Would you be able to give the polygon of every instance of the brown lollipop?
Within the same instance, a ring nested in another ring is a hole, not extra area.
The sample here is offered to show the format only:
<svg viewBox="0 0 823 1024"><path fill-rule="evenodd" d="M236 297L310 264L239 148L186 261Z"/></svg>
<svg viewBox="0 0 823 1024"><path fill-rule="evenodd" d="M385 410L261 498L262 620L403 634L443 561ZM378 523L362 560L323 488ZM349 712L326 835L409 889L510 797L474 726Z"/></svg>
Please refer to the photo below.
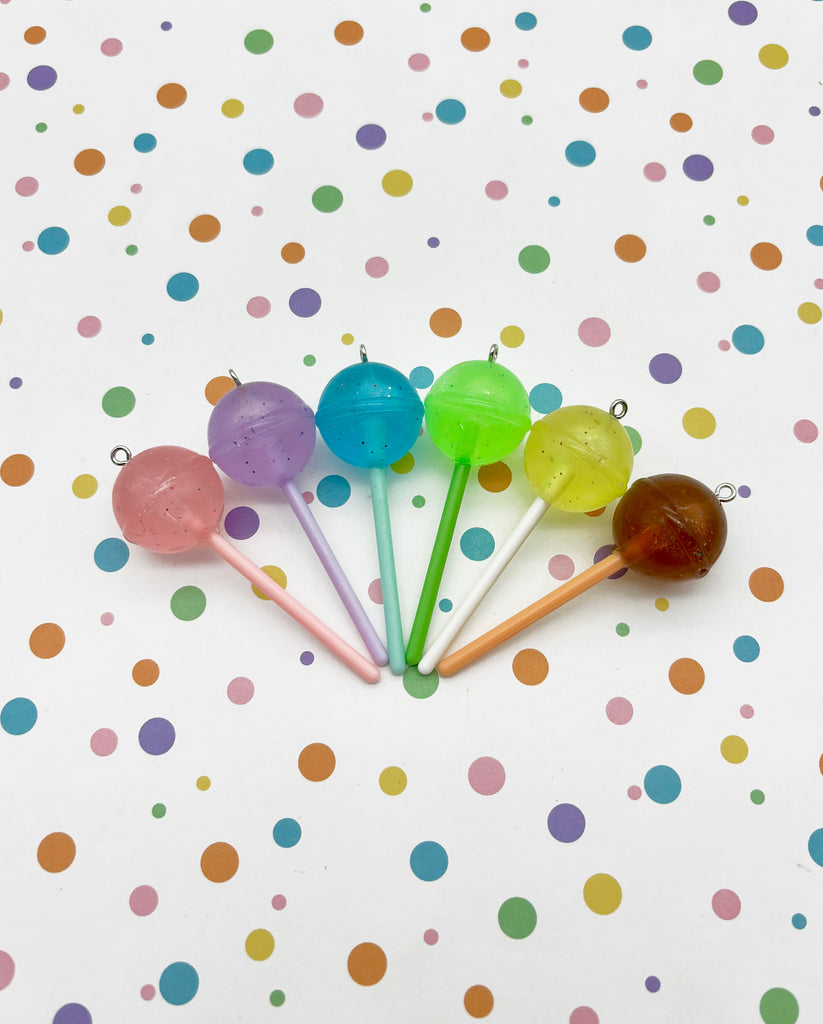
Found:
<svg viewBox="0 0 823 1024"><path fill-rule="evenodd" d="M640 479L629 488L616 507L612 526L615 545L611 554L481 636L440 661L436 667L441 675L452 675L556 609L618 571L629 568L661 579L680 580L699 578L706 575L722 552L727 537L727 521L721 502L731 500L737 492L731 484L721 484L715 493L694 478L677 474L662 474Z"/></svg>

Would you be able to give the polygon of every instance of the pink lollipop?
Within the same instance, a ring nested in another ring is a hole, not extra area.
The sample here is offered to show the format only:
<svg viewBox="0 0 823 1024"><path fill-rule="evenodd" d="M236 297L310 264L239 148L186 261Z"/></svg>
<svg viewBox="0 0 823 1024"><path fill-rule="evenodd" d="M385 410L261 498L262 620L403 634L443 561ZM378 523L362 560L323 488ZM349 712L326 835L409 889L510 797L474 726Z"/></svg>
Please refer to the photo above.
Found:
<svg viewBox="0 0 823 1024"><path fill-rule="evenodd" d="M205 456L178 446L157 446L132 457L128 450L120 445L111 452L112 461L122 467L113 487L112 498L114 514L126 540L153 551L164 553L178 553L202 546L210 547L312 634L332 652L367 682L378 682L379 669L349 645L218 533L224 506L223 484L211 461Z"/></svg>

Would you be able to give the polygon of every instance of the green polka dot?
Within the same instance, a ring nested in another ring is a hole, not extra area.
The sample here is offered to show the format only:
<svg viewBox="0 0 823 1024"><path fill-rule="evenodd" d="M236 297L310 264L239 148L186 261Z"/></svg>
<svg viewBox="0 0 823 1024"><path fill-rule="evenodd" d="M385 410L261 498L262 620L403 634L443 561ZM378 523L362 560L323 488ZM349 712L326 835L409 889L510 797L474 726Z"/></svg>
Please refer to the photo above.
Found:
<svg viewBox="0 0 823 1024"><path fill-rule="evenodd" d="M244 39L244 47L251 53L259 55L267 52L272 48L274 40L272 35L268 30L262 29L257 29L249 32Z"/></svg>
<svg viewBox="0 0 823 1024"><path fill-rule="evenodd" d="M706 215L703 219L703 223L709 226L715 225L716 221L715 217L711 215Z"/></svg>
<svg viewBox="0 0 823 1024"><path fill-rule="evenodd" d="M615 630L618 635L622 637L629 635L630 627L625 623L621 622L616 625Z"/></svg>
<svg viewBox="0 0 823 1024"><path fill-rule="evenodd" d="M311 354L306 354L303 359L303 363L308 367L314 366L316 363L316 357Z"/></svg>
<svg viewBox="0 0 823 1024"><path fill-rule="evenodd" d="M518 263L523 270L529 273L535 274L540 273L546 270L550 263L550 256L547 250L539 245L530 245L523 248L518 255Z"/></svg>
<svg viewBox="0 0 823 1024"><path fill-rule="evenodd" d="M415 508L420 508L424 507L426 502L425 498L421 495L417 495L412 498L412 503Z"/></svg>
<svg viewBox="0 0 823 1024"><path fill-rule="evenodd" d="M435 671L427 675L421 674L416 666L408 666L404 672L403 677L403 684L406 691L410 696L419 699L426 699L435 693L439 684L439 674Z"/></svg>
<svg viewBox="0 0 823 1024"><path fill-rule="evenodd" d="M160 819L164 817L166 813L166 806L161 803L156 803L152 808L152 816L156 819Z"/></svg>
<svg viewBox="0 0 823 1024"><path fill-rule="evenodd" d="M118 418L126 416L134 409L136 401L134 393L129 388L123 387L115 387L108 390L104 395L102 399L102 407L105 413L112 417Z"/></svg>
<svg viewBox="0 0 823 1024"><path fill-rule="evenodd" d="M421 12L426 13L431 12L431 5L428 3L421 3L420 7Z"/></svg>
<svg viewBox="0 0 823 1024"><path fill-rule="evenodd" d="M794 995L786 989L777 987L765 992L760 1001L760 1014L764 1024L795 1024L799 1017L799 1004Z"/></svg>
<svg viewBox="0 0 823 1024"><path fill-rule="evenodd" d="M175 617L184 621L191 621L199 617L204 612L206 605L206 596L200 588L193 586L185 586L177 590L172 596L170 602L171 610Z"/></svg>
<svg viewBox="0 0 823 1024"><path fill-rule="evenodd" d="M337 187L330 185L318 187L312 194L312 205L320 212L328 213L337 211L343 204L343 194Z"/></svg>
<svg viewBox="0 0 823 1024"><path fill-rule="evenodd" d="M503 902L498 911L498 922L501 929L507 936L517 939L525 938L533 932L537 922L537 915L534 906L526 899L519 897L513 897Z"/></svg>
<svg viewBox="0 0 823 1024"><path fill-rule="evenodd" d="M286 997L283 991L278 989L271 992L269 999L272 1006L278 1007L282 1006L285 1002Z"/></svg>
<svg viewBox="0 0 823 1024"><path fill-rule="evenodd" d="M637 455L642 446L642 440L641 436L637 430L629 426L625 426L624 428L630 440L632 446L633 454Z"/></svg>
<svg viewBox="0 0 823 1024"><path fill-rule="evenodd" d="M43 133L47 131L47 124L43 122L38 122L35 127L35 131L38 133Z"/></svg>
<svg viewBox="0 0 823 1024"><path fill-rule="evenodd" d="M750 794L750 798L752 803L756 805L760 805L764 803L765 799L765 794L760 789L754 789Z"/></svg>
<svg viewBox="0 0 823 1024"><path fill-rule="evenodd" d="M127 255L134 255L138 253L138 248L135 244L131 244L126 247L125 251Z"/></svg>
<svg viewBox="0 0 823 1024"><path fill-rule="evenodd" d="M706 85L713 85L718 83L723 77L723 69L718 63L712 60L702 60L693 66L693 74L695 79L700 83Z"/></svg>
<svg viewBox="0 0 823 1024"><path fill-rule="evenodd" d="M533 124L533 117L530 115L523 115L521 119L521 123L527 126Z"/></svg>

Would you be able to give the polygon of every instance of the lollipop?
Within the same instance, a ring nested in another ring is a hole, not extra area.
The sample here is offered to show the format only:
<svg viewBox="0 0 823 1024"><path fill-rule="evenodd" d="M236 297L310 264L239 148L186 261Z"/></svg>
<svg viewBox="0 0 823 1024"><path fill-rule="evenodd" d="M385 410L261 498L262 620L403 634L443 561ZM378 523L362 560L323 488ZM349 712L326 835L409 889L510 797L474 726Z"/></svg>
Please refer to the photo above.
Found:
<svg viewBox="0 0 823 1024"><path fill-rule="evenodd" d="M421 657L461 504L471 468L496 462L516 449L530 425L530 409L528 396L522 384L512 372L496 363L497 346L493 345L487 360L476 360L460 363L443 373L433 384L424 402L427 429L436 446L455 463L406 652L407 663L416 665Z"/></svg>
<svg viewBox="0 0 823 1024"><path fill-rule="evenodd" d="M551 505L570 512L585 513L602 507L625 492L633 464L633 451L630 439L618 420L626 411L625 403L615 401L608 412L589 406L570 406L558 409L534 423L525 444L524 457L525 472L537 496L505 543L497 550L481 576L420 660L419 669L422 674L430 673L524 542Z"/></svg>
<svg viewBox="0 0 823 1024"><path fill-rule="evenodd" d="M375 662L381 666L388 661L386 650L320 528L294 479L305 466L314 451L316 437L314 413L294 392L278 384L263 381L241 384L232 371L235 387L220 399L210 417L208 427L209 456L228 476L238 482L256 487L279 486L284 493Z"/></svg>
<svg viewBox="0 0 823 1024"><path fill-rule="evenodd" d="M317 425L324 440L332 452L348 464L369 469L369 473L390 665L393 672L400 675L405 667L405 654L387 496L385 468L408 453L418 436L423 416L423 405L407 377L389 365L368 362L365 348L360 346L361 362L346 368L332 378L322 392L317 411Z"/></svg>
<svg viewBox="0 0 823 1024"><path fill-rule="evenodd" d="M333 653L368 682L378 682L379 670L284 590L224 538L218 531L224 505L223 485L211 461L204 456L178 446L159 446L146 450L134 457L123 447L114 448L111 460L122 467L113 487L112 498L114 514L126 540L160 553L178 553L202 546L210 547L310 632Z"/></svg>
<svg viewBox="0 0 823 1024"><path fill-rule="evenodd" d="M622 569L629 568L660 579L683 580L705 576L722 552L727 534L727 521L721 502L731 500L737 492L731 484L721 484L715 493L695 479L677 474L663 474L636 481L617 504L613 520L614 549L610 555L443 660L436 666L442 675L451 675L602 580Z"/></svg>

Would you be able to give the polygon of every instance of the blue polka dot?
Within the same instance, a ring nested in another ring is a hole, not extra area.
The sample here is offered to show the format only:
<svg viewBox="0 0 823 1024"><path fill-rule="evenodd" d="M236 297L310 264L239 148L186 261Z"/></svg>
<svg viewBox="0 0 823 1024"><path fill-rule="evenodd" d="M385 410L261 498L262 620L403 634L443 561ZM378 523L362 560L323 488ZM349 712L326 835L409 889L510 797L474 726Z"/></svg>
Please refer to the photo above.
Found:
<svg viewBox="0 0 823 1024"><path fill-rule="evenodd" d="M546 414L552 412L560 408L562 401L562 394L556 386L548 383L540 383L532 388L529 394L529 400L532 407L537 413Z"/></svg>
<svg viewBox="0 0 823 1024"><path fill-rule="evenodd" d="M432 841L424 841L415 846L410 855L410 866L414 875L421 880L430 881L436 880L442 877L448 868L448 856L445 850L439 843Z"/></svg>
<svg viewBox="0 0 823 1024"><path fill-rule="evenodd" d="M806 233L807 240L812 244L816 246L823 246L823 225L816 224L809 227Z"/></svg>
<svg viewBox="0 0 823 1024"><path fill-rule="evenodd" d="M648 770L644 778L644 787L648 797L656 803L665 804L673 802L679 795L681 791L681 780L677 772L669 766L663 765L658 765Z"/></svg>
<svg viewBox="0 0 823 1024"><path fill-rule="evenodd" d="M493 537L489 531L480 527L474 527L465 531L460 538L460 549L466 557L474 561L481 561L486 559L493 553L495 545Z"/></svg>
<svg viewBox="0 0 823 1024"><path fill-rule="evenodd" d="M589 166L594 162L596 155L594 147L589 143L582 140L577 140L568 144L565 150L565 156L568 162L574 166L580 167Z"/></svg>
<svg viewBox="0 0 823 1024"><path fill-rule="evenodd" d="M636 51L641 51L647 49L650 45L652 41L652 36L650 31L646 27L636 25L628 28L622 33L622 40L625 46L630 49Z"/></svg>
<svg viewBox="0 0 823 1024"><path fill-rule="evenodd" d="M135 138L133 143L135 150L141 153L147 153L153 151L157 144L157 139L153 134L147 133L140 133Z"/></svg>
<svg viewBox="0 0 823 1024"><path fill-rule="evenodd" d="M44 229L39 235L37 241L37 246L44 254L53 255L61 253L68 247L70 238L68 232L62 227L54 226Z"/></svg>
<svg viewBox="0 0 823 1024"><path fill-rule="evenodd" d="M199 291L199 280L193 275L186 272L182 272L174 275L168 280L166 288L168 294L173 300L182 302L191 300Z"/></svg>
<svg viewBox="0 0 823 1024"><path fill-rule="evenodd" d="M94 553L94 561L98 568L106 572L115 572L124 567L129 558L129 549L123 539L112 537L101 541L96 547Z"/></svg>
<svg viewBox="0 0 823 1024"><path fill-rule="evenodd" d="M761 351L764 346L764 335L758 328L752 325L745 324L735 328L732 333L732 343L737 350L744 354L755 354Z"/></svg>
<svg viewBox="0 0 823 1024"><path fill-rule="evenodd" d="M743 662L751 662L757 659L760 653L760 646L756 639L747 635L741 635L735 639L733 646L733 650L736 657Z"/></svg>
<svg viewBox="0 0 823 1024"><path fill-rule="evenodd" d="M409 380L416 389L426 389L432 385L434 378L433 370L426 366L418 366L413 369L409 376Z"/></svg>
<svg viewBox="0 0 823 1024"><path fill-rule="evenodd" d="M808 841L808 851L813 861L818 865L823 866L823 828L819 828L812 833Z"/></svg>
<svg viewBox="0 0 823 1024"><path fill-rule="evenodd" d="M302 833L301 827L295 819L291 818L283 818L276 823L273 829L273 837L276 844L282 848L290 848L295 846L300 840Z"/></svg>
<svg viewBox="0 0 823 1024"><path fill-rule="evenodd" d="M559 197L555 196L551 196L548 200L548 205L553 208L555 208L560 205L560 201Z"/></svg>
<svg viewBox="0 0 823 1024"><path fill-rule="evenodd" d="M464 104L458 100L454 99L446 99L437 104L435 111L436 116L442 123L451 125L459 123L466 117L466 109Z"/></svg>
<svg viewBox="0 0 823 1024"><path fill-rule="evenodd" d="M246 153L243 159L243 167L249 173L255 175L262 175L268 173L273 166L274 162L273 156L268 150L262 149L253 149Z"/></svg>
<svg viewBox="0 0 823 1024"><path fill-rule="evenodd" d="M199 976L194 967L188 963L180 961L169 965L163 970L159 982L160 995L171 1005L183 1005L191 1001L197 993L199 986Z"/></svg>
<svg viewBox="0 0 823 1024"><path fill-rule="evenodd" d="M529 31L535 28L537 23L537 18L533 13L527 12L520 12L515 18L515 26L519 29L525 31Z"/></svg>
<svg viewBox="0 0 823 1024"><path fill-rule="evenodd" d="M794 928L801 930L805 928L807 924L807 917L801 913L795 913L791 919L792 924Z"/></svg>
<svg viewBox="0 0 823 1024"><path fill-rule="evenodd" d="M351 494L351 485L344 477L337 475L329 475L319 481L316 490L316 496L323 505L335 508L344 505L348 500Z"/></svg>
<svg viewBox="0 0 823 1024"><path fill-rule="evenodd" d="M155 336L151 333L147 333L142 336L141 340L144 345L149 345L153 344L155 340Z"/></svg>
<svg viewBox="0 0 823 1024"><path fill-rule="evenodd" d="M0 711L0 726L3 730L11 735L22 735L30 731L36 723L38 714L35 704L27 698L19 697L8 701Z"/></svg>

